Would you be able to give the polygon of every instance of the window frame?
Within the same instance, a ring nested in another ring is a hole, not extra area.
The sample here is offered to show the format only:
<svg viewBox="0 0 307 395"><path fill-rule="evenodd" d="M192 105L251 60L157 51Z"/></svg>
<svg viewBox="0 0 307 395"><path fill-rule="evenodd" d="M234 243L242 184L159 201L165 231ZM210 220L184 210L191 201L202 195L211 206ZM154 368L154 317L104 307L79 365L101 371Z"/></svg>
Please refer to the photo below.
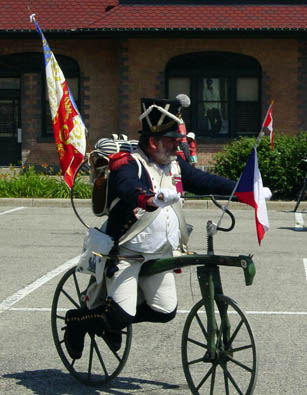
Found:
<svg viewBox="0 0 307 395"><path fill-rule="evenodd" d="M261 112L261 78L262 74L260 65L257 60L246 55L213 51L211 52L205 52L189 54L183 54L171 59L166 66L165 71L165 89L166 97L169 97L168 84L169 78L190 78L191 106L191 119L187 120L191 127L191 130L196 131L196 136L199 123L199 115L198 106L201 99L201 89L199 88L204 78L226 78L228 81L228 97L229 131L227 135L223 134L214 136L206 135L198 135L197 137L203 139L231 139L236 138L242 135L247 136L254 136L259 133ZM255 126L255 133L247 133L241 134L237 132L236 127L236 93L236 86L238 78L256 78L258 81L258 99L256 112L257 122ZM244 62L248 67L237 67L241 59L244 66ZM226 63L221 60L226 58L231 60ZM227 69L223 64L231 64ZM211 64L208 60L209 57L213 60ZM201 62L204 61L204 66Z"/></svg>
<svg viewBox="0 0 307 395"><path fill-rule="evenodd" d="M22 74L29 73L37 74L41 85L41 130L38 139L47 140L53 140L53 133L48 133L47 122L49 122L47 114L47 109L46 105L50 106L47 100L46 102L46 89L45 62L43 52L20 52L22 53L4 54L0 56L0 78L3 77L20 78L19 98L21 103L22 91L23 90L22 83ZM65 55L55 54L58 63L66 79L73 78L78 78L78 100L75 100L79 110L81 113L79 106L81 98L80 97L80 67L78 63L74 58Z"/></svg>

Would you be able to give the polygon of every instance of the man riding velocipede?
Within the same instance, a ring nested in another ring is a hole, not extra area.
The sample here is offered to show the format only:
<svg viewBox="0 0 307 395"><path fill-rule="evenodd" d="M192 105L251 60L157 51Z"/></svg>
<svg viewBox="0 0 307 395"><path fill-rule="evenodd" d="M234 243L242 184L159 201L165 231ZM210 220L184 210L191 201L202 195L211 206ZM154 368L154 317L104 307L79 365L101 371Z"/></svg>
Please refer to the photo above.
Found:
<svg viewBox="0 0 307 395"><path fill-rule="evenodd" d="M87 332L92 331L98 335L103 333L114 350L119 350L121 346L121 330L131 324L139 322L168 322L176 316L177 300L175 281L173 270L145 277L139 277L142 264L149 260L173 256L174 251L185 251L188 240L187 226L184 217L180 197L184 190L199 195L207 194L232 195L236 182L203 171L194 167L176 155L177 147L185 132L185 126L182 116L183 109L191 104L189 97L182 94L173 100L141 98L141 113L140 118L142 125L138 147L135 153L120 152L111 156L109 166L111 171L109 176L108 197L109 214L105 232L114 240L114 245L110 253L115 259L107 260L105 282L107 297L105 298L103 290L104 283L91 282L86 293L86 308L67 310L65 318L66 325L64 339L67 350L71 358L77 359L81 358L84 345L84 339ZM140 255L142 260L136 259Z"/></svg>

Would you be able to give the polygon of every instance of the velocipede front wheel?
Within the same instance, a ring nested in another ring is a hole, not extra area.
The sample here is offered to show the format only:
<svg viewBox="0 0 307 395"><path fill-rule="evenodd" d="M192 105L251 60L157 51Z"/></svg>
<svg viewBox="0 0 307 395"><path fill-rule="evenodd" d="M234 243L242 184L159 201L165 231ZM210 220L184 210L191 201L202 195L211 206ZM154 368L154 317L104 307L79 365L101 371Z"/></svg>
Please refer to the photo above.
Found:
<svg viewBox="0 0 307 395"><path fill-rule="evenodd" d="M216 338L215 336L216 354L211 357L208 348L208 336L207 323L208 321L203 300L199 301L192 309L188 316L183 330L182 341L182 360L184 372L189 386L193 394L244 394L249 395L253 393L257 378L257 357L255 340L250 326L244 313L233 300L223 295L216 295L215 302L225 304L227 308L228 318L228 323L221 320L218 310L216 307L215 317L217 325Z"/></svg>

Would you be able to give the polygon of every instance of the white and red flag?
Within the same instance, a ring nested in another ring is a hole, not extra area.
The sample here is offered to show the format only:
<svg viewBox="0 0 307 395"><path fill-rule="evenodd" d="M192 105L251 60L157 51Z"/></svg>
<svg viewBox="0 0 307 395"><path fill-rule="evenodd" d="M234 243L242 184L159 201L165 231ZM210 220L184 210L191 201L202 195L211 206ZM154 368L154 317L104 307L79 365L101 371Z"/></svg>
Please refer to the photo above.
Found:
<svg viewBox="0 0 307 395"><path fill-rule="evenodd" d="M272 111L273 101L270 105L263 123L262 127L266 127L270 132L270 143L273 150L274 148L274 139L273 122Z"/></svg>
<svg viewBox="0 0 307 395"><path fill-rule="evenodd" d="M65 182L70 189L72 188L75 173L83 159L86 151L86 129L75 103L64 76L38 24L33 15L30 20L34 21L36 28L42 39L44 54L46 78L49 102L57 151L59 156L60 165Z"/></svg>
<svg viewBox="0 0 307 395"><path fill-rule="evenodd" d="M267 212L265 197L261 175L258 166L257 152L256 147L254 147L250 156L243 171L237 186L234 193L238 198L242 202L254 207L255 213L256 228L258 240L259 245L260 245L265 233L269 230L269 222Z"/></svg>

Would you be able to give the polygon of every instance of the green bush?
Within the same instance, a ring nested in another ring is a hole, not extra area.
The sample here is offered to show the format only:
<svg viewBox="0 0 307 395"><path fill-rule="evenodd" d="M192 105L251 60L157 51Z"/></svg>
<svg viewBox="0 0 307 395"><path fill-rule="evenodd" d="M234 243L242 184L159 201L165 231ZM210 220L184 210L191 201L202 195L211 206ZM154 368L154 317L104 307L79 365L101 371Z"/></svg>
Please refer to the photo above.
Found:
<svg viewBox="0 0 307 395"><path fill-rule="evenodd" d="M64 181L62 176L52 176L37 172L34 167L30 167L18 174L11 168L11 174L4 174L0 175L0 197L5 197L9 198L13 197L18 198L70 198L70 191ZM92 187L80 178L76 180L74 187L74 198L90 198Z"/></svg>
<svg viewBox="0 0 307 395"><path fill-rule="evenodd" d="M305 175L305 171L299 167L302 159L307 157L307 132L300 132L297 136L293 137L285 135L275 135L274 140L274 150L271 148L268 137L263 137L257 149L258 163L264 185L270 188L273 194L273 199L285 199L289 200L296 199L298 193L302 187ZM214 173L234 180L238 180L255 143L256 139L243 137L227 146L223 152L219 152L215 157Z"/></svg>

